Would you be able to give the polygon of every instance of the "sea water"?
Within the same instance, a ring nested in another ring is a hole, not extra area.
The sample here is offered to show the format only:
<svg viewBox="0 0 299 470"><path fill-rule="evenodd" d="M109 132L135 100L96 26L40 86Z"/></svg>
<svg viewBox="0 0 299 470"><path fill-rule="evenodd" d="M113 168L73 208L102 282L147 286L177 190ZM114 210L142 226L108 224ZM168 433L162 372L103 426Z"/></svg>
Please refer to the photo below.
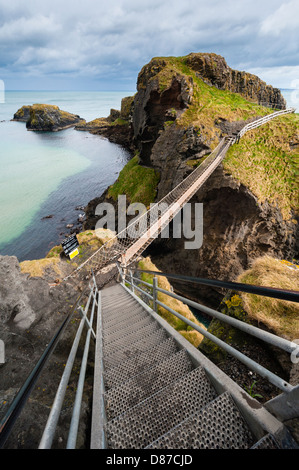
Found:
<svg viewBox="0 0 299 470"><path fill-rule="evenodd" d="M41 132L27 131L25 123L21 122L11 121L15 112L23 105L38 103L55 104L63 110L77 114L88 121L100 117L108 117L111 108L120 109L121 98L135 94L131 92L13 92L5 91L5 102L0 105L0 255L16 255L19 260L42 258L54 244L59 244L67 233L66 225L77 221L80 214L76 207L85 205L92 199L102 194L106 188L116 180L120 171L130 158L129 153L118 145L111 143L102 137L72 128L57 132Z"/></svg>
<svg viewBox="0 0 299 470"><path fill-rule="evenodd" d="M135 92L78 92L42 91L37 92L5 91L4 100L0 104L0 255L16 255L19 260L42 258L54 244L60 244L67 232L66 225L77 221L79 214L76 207L85 205L92 199L102 194L106 188L116 180L119 173L130 157L129 153L119 146L101 137L86 132L69 129L57 132L39 132L27 131L24 123L11 121L15 112L22 106L40 103L58 105L61 109L78 115L88 121L100 117L108 117L111 108L120 109L121 99L126 96L132 96ZM281 90L289 106L298 106L298 90Z"/></svg>

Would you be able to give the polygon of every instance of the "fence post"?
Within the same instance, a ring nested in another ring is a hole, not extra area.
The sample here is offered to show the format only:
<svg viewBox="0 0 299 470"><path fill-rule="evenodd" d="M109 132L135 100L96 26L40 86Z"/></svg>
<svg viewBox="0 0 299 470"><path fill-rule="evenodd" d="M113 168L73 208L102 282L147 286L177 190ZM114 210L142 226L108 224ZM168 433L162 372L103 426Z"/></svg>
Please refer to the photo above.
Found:
<svg viewBox="0 0 299 470"><path fill-rule="evenodd" d="M154 276L153 279L153 309L156 313L157 311L157 294L158 280L157 276Z"/></svg>
<svg viewBox="0 0 299 470"><path fill-rule="evenodd" d="M134 282L132 270L130 270L130 274L131 286L132 292L135 293L134 284Z"/></svg>

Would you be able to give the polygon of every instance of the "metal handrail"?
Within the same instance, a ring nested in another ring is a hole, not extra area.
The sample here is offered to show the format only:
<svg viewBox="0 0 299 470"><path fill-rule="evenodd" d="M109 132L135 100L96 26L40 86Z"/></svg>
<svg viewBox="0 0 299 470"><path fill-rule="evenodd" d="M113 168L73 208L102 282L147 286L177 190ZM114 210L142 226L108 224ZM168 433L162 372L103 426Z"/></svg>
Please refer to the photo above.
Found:
<svg viewBox="0 0 299 470"><path fill-rule="evenodd" d="M67 316L62 323L55 334L52 338L42 354L40 358L27 378L15 397L6 413L0 422L0 447L2 449L9 436L16 421L24 407L40 375L57 345L62 334L65 330L76 310L79 302L85 295L88 289L87 287L78 297L71 312Z"/></svg>
<svg viewBox="0 0 299 470"><path fill-rule="evenodd" d="M77 436L82 400L83 390L89 347L91 333L94 334L92 327L95 305L98 304L97 297L98 291L95 279L93 274L93 279L94 285L90 287L90 293L85 308L81 313L82 317L65 367L55 397L38 449L49 449L51 448L65 395L69 381L84 326L86 324L88 329L86 337L83 357L81 363L80 373L78 381L78 385L76 394L68 437L67 444L67 449L74 449L76 445ZM92 298L93 298L92 308L89 321L87 316Z"/></svg>
<svg viewBox="0 0 299 470"><path fill-rule="evenodd" d="M295 291L284 289L280 289L276 288L259 286L248 284L226 281L211 279L201 278L162 272L148 270L134 269L135 272L142 272L174 279L177 280L181 280L185 282L189 282L215 287L221 288L254 294L288 301L299 302L299 291Z"/></svg>
<svg viewBox="0 0 299 470"><path fill-rule="evenodd" d="M160 292L181 301L186 304L201 311L230 325L267 343L291 353L299 346L290 341L251 325L223 314L215 310L181 296L172 292L167 291L157 286L157 280L153 285L135 277L130 272L130 276L119 268L123 285L128 284L134 289L136 289L144 294L151 299L156 307L154 309L157 313L157 305L159 305L187 324L219 346L232 356L235 357L242 362L248 367L277 387L285 392L293 390L293 386L267 369L249 358L245 355L226 343L177 312L167 305L157 299L157 293ZM150 287L153 291L152 295L145 291L134 283L134 280ZM143 270L137 270L135 271L155 274L153 280L158 278L155 276L165 276L165 273Z"/></svg>

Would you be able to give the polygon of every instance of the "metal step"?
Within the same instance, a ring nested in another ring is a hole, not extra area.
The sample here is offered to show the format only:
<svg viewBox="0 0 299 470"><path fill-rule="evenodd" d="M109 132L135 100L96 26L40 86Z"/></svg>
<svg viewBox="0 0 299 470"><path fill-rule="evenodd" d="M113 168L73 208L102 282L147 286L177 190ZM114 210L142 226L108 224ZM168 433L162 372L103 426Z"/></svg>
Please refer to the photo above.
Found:
<svg viewBox="0 0 299 470"><path fill-rule="evenodd" d="M131 330L137 331L147 325L151 324L153 321L152 317L149 315L143 316L135 318L134 316L134 321L128 321L124 323L120 328L120 326L113 329L109 329L108 332L104 327L103 336L103 343L106 344L112 343L112 342L122 338L133 331Z"/></svg>
<svg viewBox="0 0 299 470"><path fill-rule="evenodd" d="M199 411L204 406L216 397L216 392L207 378L203 368L198 367L167 387L148 398L120 416L108 422L105 427L108 448L116 449L121 448L131 449L144 448L195 412Z"/></svg>
<svg viewBox="0 0 299 470"><path fill-rule="evenodd" d="M105 321L103 321L103 330L104 328L106 332L112 329L115 331L115 329L128 321L130 321L134 322L134 319L148 316L148 313L140 306L137 308L133 307L135 308L128 310L130 311L124 311L119 315L115 317L114 316L109 319Z"/></svg>
<svg viewBox="0 0 299 470"><path fill-rule="evenodd" d="M116 349L114 353L109 356L104 355L103 359L104 365L104 370L106 371L113 367L119 365L120 363L137 355L153 346L158 344L167 339L167 335L163 327L151 334L147 337L142 338L138 341L134 343L128 344L122 349Z"/></svg>
<svg viewBox="0 0 299 470"><path fill-rule="evenodd" d="M271 434L267 434L251 447L251 449L279 449L280 447L273 436Z"/></svg>
<svg viewBox="0 0 299 470"><path fill-rule="evenodd" d="M154 364L160 362L178 351L177 345L173 338L170 337L159 344L151 347L151 348L139 353L139 354L126 361L122 362L115 367L105 372L103 378L106 391L107 390L117 386L124 382L148 369Z"/></svg>
<svg viewBox="0 0 299 470"><path fill-rule="evenodd" d="M254 444L255 439L229 394L225 392L200 411L187 419L148 446L147 449L248 449Z"/></svg>
<svg viewBox="0 0 299 470"><path fill-rule="evenodd" d="M149 325L143 326L138 329L136 329L129 334L129 333L125 336L121 338L117 339L112 342L108 343L109 344L104 343L103 346L104 355L108 357L109 355L114 354L116 351L124 349L131 345L133 343L138 341L143 338L145 338L150 335L159 328L157 322L153 320Z"/></svg>
<svg viewBox="0 0 299 470"><path fill-rule="evenodd" d="M103 312L106 316L111 313L115 312L119 309L125 308L129 309L130 305L138 305L138 303L135 299L131 297L132 298L125 298L119 301L117 300L114 301L112 305L107 305L103 302L102 301Z"/></svg>
<svg viewBox="0 0 299 470"><path fill-rule="evenodd" d="M123 413L145 399L178 379L192 370L194 367L190 360L188 353L184 349L144 372L134 377L117 387L112 389L105 393L105 405L107 419L110 420Z"/></svg>

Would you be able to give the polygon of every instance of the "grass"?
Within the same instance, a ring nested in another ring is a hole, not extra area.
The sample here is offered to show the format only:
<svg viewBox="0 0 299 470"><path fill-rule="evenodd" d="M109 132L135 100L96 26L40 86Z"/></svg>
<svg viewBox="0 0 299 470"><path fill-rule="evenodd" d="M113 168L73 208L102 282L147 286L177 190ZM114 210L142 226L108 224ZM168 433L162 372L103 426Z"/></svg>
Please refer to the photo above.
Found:
<svg viewBox="0 0 299 470"><path fill-rule="evenodd" d="M203 339L203 335L198 332L189 326L183 321L172 314L166 309L158 305L158 313L177 331L181 334L191 343L197 348ZM157 298L160 301L204 329L206 329L195 317L187 305L178 300L171 297L166 294L159 292ZM138 267L140 269L155 271L159 272L157 268L151 261L150 256L140 261ZM171 286L167 279L162 276L158 276L158 287L171 292ZM142 280L151 284L153 283L153 274L142 273L141 278Z"/></svg>
<svg viewBox="0 0 299 470"><path fill-rule="evenodd" d="M299 304L294 302L279 300L273 298L243 293L241 295L243 307L247 313L249 318L262 323L276 334L292 340L299 338ZM299 291L299 267L289 262L271 257L268 255L257 259L253 262L252 266L238 277L237 281L243 283L268 287L274 287L282 289L296 290Z"/></svg>
<svg viewBox="0 0 299 470"><path fill-rule="evenodd" d="M244 135L238 144L232 146L229 150L223 164L225 171L229 173L252 191L261 203L268 201L273 205L279 207L285 220L292 218L292 212L298 213L298 160L299 154L298 149L290 147L290 142L299 142L298 136L299 118L298 114L292 114L279 117L254 130L250 131Z"/></svg>
<svg viewBox="0 0 299 470"><path fill-rule="evenodd" d="M63 275L59 267L59 258L42 258L44 259L32 260L24 261L20 263L21 272L29 274L32 277L42 277L45 273L46 268L52 268L59 278Z"/></svg>
<svg viewBox="0 0 299 470"><path fill-rule="evenodd" d="M138 163L138 157L136 154L125 166L121 171L117 180L113 185L109 187L108 193L108 197L111 197L115 201L119 195L126 195L130 203L138 202L144 204L147 208L155 199L157 190L157 186L160 178L158 170L141 166Z"/></svg>
<svg viewBox="0 0 299 470"><path fill-rule="evenodd" d="M65 262L70 263L69 259L59 257L63 251L62 245L58 245L53 247L48 253L45 258L34 260L24 261L20 263L21 271L22 273L26 273L33 277L43 277L46 270L51 270L58 278L62 278L64 275L63 271ZM74 258L72 264L75 268L78 262L82 262L84 258L88 257L95 251L102 246L103 242L107 241L107 236L110 237L109 231L103 229L103 233L102 236L97 236L100 235L93 230L84 231L76 235L79 243L79 255Z"/></svg>
<svg viewBox="0 0 299 470"><path fill-rule="evenodd" d="M159 70L156 74L152 73L152 79L159 79L160 93L169 88L174 77L178 75L184 76L186 80L193 88L193 95L191 104L176 121L177 125L187 127L191 124L200 131L201 135L211 142L213 148L218 144L219 138L219 129L215 127L215 123L220 118L225 119L231 122L241 120L245 120L257 116L262 116L269 114L270 110L264 107L248 101L238 93L233 93L227 90L221 90L213 86L208 85L196 75L195 71L190 68L187 64L187 57L162 57L152 59L152 68ZM146 85L141 83L141 87ZM190 79L192 77L192 84Z"/></svg>

